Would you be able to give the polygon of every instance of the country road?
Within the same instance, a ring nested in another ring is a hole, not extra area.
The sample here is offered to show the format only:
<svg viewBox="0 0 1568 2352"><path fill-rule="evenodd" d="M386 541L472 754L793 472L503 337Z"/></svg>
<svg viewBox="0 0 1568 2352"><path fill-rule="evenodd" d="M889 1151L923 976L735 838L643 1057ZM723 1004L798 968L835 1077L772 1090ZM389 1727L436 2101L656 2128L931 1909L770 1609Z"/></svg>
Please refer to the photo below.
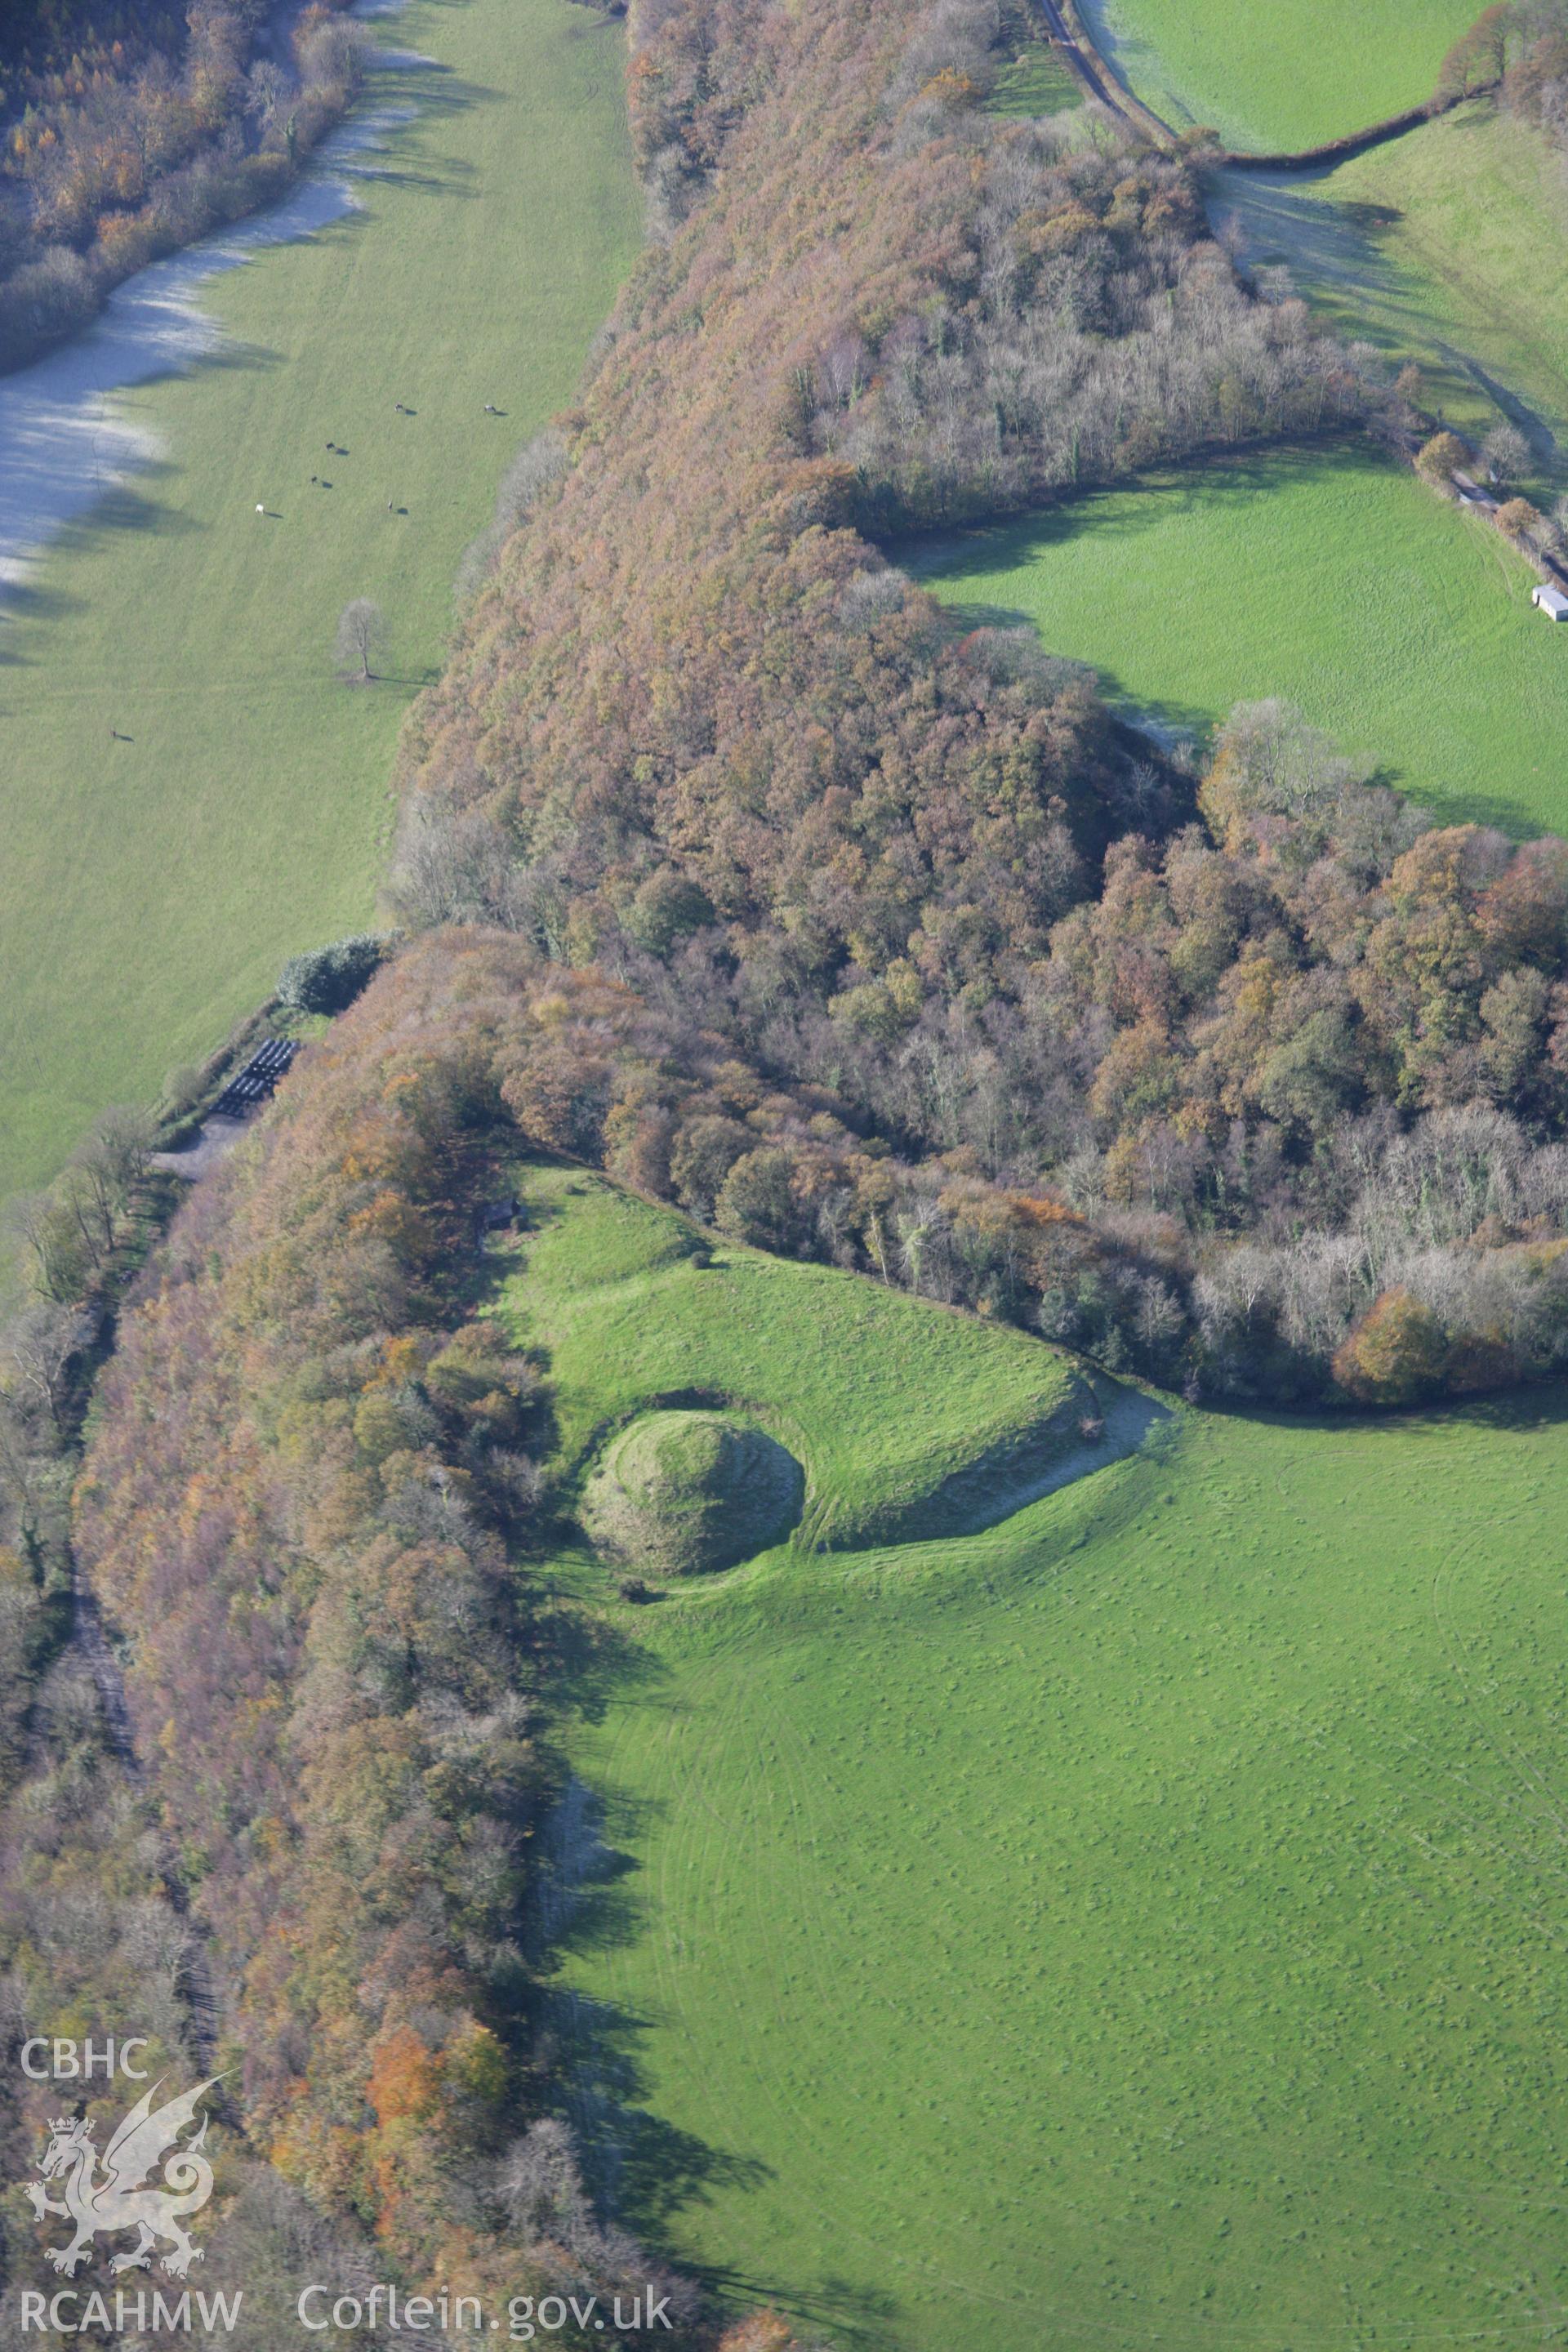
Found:
<svg viewBox="0 0 1568 2352"><path fill-rule="evenodd" d="M1092 31L1075 5L1069 19L1060 0L1039 0L1050 41L1057 47L1070 70L1094 100L1131 126L1140 128L1158 143L1175 143L1179 133L1121 82L1093 39Z"/></svg>
<svg viewBox="0 0 1568 2352"><path fill-rule="evenodd" d="M1102 75L1097 52L1091 58L1072 36L1055 0L1039 0L1052 40L1062 51L1067 63L1094 97L1110 110L1130 120L1128 110Z"/></svg>

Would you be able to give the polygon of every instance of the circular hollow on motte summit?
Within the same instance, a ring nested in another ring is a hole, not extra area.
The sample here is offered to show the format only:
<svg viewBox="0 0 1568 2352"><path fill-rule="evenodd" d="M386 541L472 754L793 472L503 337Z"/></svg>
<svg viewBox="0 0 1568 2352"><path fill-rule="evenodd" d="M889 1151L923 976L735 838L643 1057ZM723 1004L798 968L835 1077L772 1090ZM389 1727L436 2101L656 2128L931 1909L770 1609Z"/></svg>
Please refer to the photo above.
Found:
<svg viewBox="0 0 1568 2352"><path fill-rule="evenodd" d="M584 1489L581 1518L596 1546L646 1570L669 1576L720 1571L754 1556L781 1540L799 1518L805 1484L802 1466L790 1453L755 1424L730 1412L664 1410L642 1414L612 1440Z"/></svg>

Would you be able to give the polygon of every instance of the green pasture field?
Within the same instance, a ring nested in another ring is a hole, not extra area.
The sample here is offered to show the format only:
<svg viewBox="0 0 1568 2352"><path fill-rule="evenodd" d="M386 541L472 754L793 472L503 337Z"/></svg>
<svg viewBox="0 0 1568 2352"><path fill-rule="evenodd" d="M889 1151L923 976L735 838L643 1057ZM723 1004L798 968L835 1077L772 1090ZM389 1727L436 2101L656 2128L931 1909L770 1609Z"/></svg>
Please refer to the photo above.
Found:
<svg viewBox="0 0 1568 2352"><path fill-rule="evenodd" d="M1555 631L1528 601L1536 577L1490 525L1451 507L1406 470L1356 448L1263 454L1156 477L919 551L910 563L934 593L976 623L1034 624L1051 652L1093 665L1113 699L1164 726L1202 734L1238 701L1283 696L1393 782L1455 821L1474 818L1521 833L1568 827L1568 629Z"/></svg>
<svg viewBox="0 0 1568 2352"><path fill-rule="evenodd" d="M22 613L0 623L0 723L7 833L0 876L0 1197L45 1179L106 1103L151 1098L171 1066L203 1056L269 988L286 955L370 923L388 854L393 750L405 703L440 663L458 554L488 516L497 480L516 447L571 394L588 343L638 245L637 203L625 129L619 26L555 0L412 0L387 37L439 66L374 75L366 104L416 104L418 118L389 139L380 176L357 180L362 212L207 284L200 298L228 335L214 361L120 396L121 412L156 435L165 457L49 551ZM357 594L382 604L394 631L386 681L362 691L335 684L331 651L338 612Z"/></svg>
<svg viewBox="0 0 1568 2352"><path fill-rule="evenodd" d="M1219 205L1237 212L1256 260L1288 264L1297 288L1346 336L1368 338L1422 368L1424 403L1463 431L1479 435L1504 415L1528 433L1545 477L1562 478L1559 445L1568 440L1568 194L1560 163L1542 136L1479 100L1323 173L1289 177L1229 172L1215 192Z"/></svg>
<svg viewBox="0 0 1568 2352"><path fill-rule="evenodd" d="M1201 124L1216 130L1230 145L1247 152L1296 152L1333 140L1420 104L1431 95L1444 54L1480 12L1473 0L1267 0L1267 5L1238 8L1220 0L1079 0L1099 46L1137 96L1177 129Z"/></svg>
<svg viewBox="0 0 1568 2352"><path fill-rule="evenodd" d="M1291 1425L1173 1411L1136 1452L973 1538L824 1555L797 1546L644 1607L618 1601L604 1571L567 1557L552 1571L593 1613L575 1718L559 1728L598 1808L602 1846L553 1961L571 2108L626 2221L740 2305L769 2297L836 2345L931 2352L1140 2352L1151 2343L1293 2348L1551 2339L1568 2286L1568 1973L1563 1965L1568 1465L1560 1393L1434 1421ZM656 1381L746 1377L839 1448L839 1477L882 1476L909 1378L879 1310L929 1328L915 1388L952 1445L992 1397L970 1369L979 1339L1050 1361L1038 1344L864 1288L879 1313L834 1317L831 1380L850 1423L824 1422L822 1291L809 1271L769 1265L778 1287L740 1314L690 1304L711 1277L634 1239L648 1211L564 1192L510 1284L510 1309L553 1344L567 1452ZM629 1328L652 1352L632 1371L619 1351Z"/></svg>
<svg viewBox="0 0 1568 2352"><path fill-rule="evenodd" d="M528 1171L523 1190L534 1227L524 1244L525 1270L508 1283L500 1307L522 1339L546 1350L559 1463L577 1474L597 1442L647 1407L674 1402L731 1405L752 1415L804 1465L808 1483L803 1534L809 1542L841 1547L919 1514L961 1516L963 1493L950 1483L982 1454L1013 1456L1042 1424L1058 1422L1040 1441L1041 1462L1078 1444L1075 1414L1093 1406L1090 1392L1065 1359L1007 1327L988 1325L830 1267L797 1265L754 1250L708 1246L695 1227L582 1172L542 1168Z"/></svg>

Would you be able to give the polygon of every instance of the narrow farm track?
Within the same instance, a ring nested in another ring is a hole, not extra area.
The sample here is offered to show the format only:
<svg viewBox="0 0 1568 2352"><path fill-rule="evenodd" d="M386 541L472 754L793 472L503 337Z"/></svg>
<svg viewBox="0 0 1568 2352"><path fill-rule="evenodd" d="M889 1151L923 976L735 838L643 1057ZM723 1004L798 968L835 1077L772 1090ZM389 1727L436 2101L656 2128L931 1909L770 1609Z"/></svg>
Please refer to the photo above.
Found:
<svg viewBox="0 0 1568 2352"><path fill-rule="evenodd" d="M1070 28L1058 0L1038 0L1051 39L1066 64L1091 98L1130 124L1149 131L1156 139L1174 143L1179 134L1124 86L1095 44L1091 35L1075 12L1075 25Z"/></svg>
<svg viewBox="0 0 1568 2352"><path fill-rule="evenodd" d="M1125 116L1126 110L1100 69L1097 52L1093 62L1069 33L1055 0L1040 0L1040 6L1047 26L1051 41L1061 52L1064 61L1092 96L1113 111Z"/></svg>

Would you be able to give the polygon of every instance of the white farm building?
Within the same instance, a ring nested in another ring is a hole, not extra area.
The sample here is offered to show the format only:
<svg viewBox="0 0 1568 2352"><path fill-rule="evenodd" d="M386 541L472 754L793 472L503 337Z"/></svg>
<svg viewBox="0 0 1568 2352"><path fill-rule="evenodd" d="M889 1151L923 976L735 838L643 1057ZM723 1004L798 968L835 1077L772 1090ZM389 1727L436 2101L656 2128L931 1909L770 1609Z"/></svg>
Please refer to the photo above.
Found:
<svg viewBox="0 0 1568 2352"><path fill-rule="evenodd" d="M1541 583L1532 592L1531 600L1533 604L1555 622L1568 621L1568 593L1554 586Z"/></svg>

